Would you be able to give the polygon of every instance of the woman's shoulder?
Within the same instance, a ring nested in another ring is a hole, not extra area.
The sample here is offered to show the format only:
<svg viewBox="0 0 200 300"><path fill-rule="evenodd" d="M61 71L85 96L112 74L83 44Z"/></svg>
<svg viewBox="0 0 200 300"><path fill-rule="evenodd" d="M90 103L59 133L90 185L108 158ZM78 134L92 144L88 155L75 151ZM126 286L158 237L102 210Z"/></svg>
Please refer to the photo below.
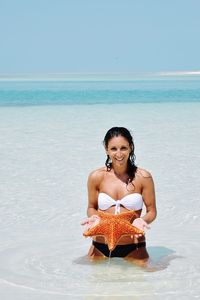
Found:
<svg viewBox="0 0 200 300"><path fill-rule="evenodd" d="M89 180L93 181L97 181L102 180L103 176L104 177L106 170L106 168L105 167L101 167L101 168L96 169L90 172L89 176L88 177Z"/></svg>
<svg viewBox="0 0 200 300"><path fill-rule="evenodd" d="M138 177L145 178L152 178L152 176L150 172L148 170L138 167L136 172L136 176Z"/></svg>

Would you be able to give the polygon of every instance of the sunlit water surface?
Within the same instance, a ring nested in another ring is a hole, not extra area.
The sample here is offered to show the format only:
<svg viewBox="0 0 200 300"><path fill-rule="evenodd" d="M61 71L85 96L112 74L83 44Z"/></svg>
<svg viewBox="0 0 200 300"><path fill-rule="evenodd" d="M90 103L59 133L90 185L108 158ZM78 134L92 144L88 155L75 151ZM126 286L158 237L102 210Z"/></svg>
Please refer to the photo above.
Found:
<svg viewBox="0 0 200 300"><path fill-rule="evenodd" d="M0 294L3 299L62 299L199 299L200 290L199 213L200 144L199 140L200 132L200 103L154 103L144 104L137 104L53 106L17 107L1 107L0 112L0 158L1 162L0 175L1 180L0 189L1 194L0 227L1 244L0 249ZM104 165L105 157L102 141L105 133L113 125L125 126L132 130L135 140L137 164L149 170L153 175L156 187L158 216L147 234L147 244L151 262L148 267L143 268L119 258L94 262L88 261L86 255L92 240L83 238L80 223L86 215L87 198L86 187L88 173L93 169Z"/></svg>

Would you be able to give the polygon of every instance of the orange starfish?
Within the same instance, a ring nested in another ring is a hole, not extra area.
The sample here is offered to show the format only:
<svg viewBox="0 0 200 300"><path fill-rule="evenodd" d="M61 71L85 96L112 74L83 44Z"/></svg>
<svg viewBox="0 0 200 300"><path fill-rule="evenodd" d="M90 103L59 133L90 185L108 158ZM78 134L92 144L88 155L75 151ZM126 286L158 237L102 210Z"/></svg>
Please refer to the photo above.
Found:
<svg viewBox="0 0 200 300"><path fill-rule="evenodd" d="M134 211L125 212L115 215L98 211L98 214L101 219L100 218L100 223L84 232L83 235L87 237L90 236L105 236L106 241L108 245L109 250L112 251L116 246L120 238L125 235L144 234L144 231L141 230L130 223L131 219L136 215Z"/></svg>

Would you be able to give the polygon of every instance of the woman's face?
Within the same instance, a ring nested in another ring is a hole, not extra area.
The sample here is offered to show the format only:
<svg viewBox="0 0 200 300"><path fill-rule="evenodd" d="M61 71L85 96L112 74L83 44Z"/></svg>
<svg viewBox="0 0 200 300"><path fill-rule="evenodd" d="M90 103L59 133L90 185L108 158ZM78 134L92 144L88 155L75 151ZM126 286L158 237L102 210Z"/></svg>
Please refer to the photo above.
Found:
<svg viewBox="0 0 200 300"><path fill-rule="evenodd" d="M113 137L108 143L108 147L106 148L106 152L109 156L112 161L113 166L119 166L126 165L131 151L132 151L132 149L127 140L127 139L121 136L116 136L118 137Z"/></svg>

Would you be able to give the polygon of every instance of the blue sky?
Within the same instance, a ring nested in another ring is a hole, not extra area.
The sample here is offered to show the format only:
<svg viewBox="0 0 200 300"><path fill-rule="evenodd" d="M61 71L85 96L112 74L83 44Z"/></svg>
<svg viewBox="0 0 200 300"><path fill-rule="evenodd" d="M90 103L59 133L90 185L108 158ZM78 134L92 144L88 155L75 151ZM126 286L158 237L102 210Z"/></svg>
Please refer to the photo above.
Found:
<svg viewBox="0 0 200 300"><path fill-rule="evenodd" d="M0 74L29 73L84 73L143 72L200 70L200 0L194 0L84 0L0 0Z"/></svg>

